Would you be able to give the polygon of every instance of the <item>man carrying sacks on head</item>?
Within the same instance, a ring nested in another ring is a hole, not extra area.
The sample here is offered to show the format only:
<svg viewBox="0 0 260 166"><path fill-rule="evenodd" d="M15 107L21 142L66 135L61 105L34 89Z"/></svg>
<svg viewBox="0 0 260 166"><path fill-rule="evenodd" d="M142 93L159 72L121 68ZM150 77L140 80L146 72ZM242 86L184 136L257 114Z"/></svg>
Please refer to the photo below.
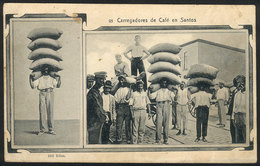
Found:
<svg viewBox="0 0 260 166"><path fill-rule="evenodd" d="M50 76L50 72L48 68L46 67L45 67L42 72L42 76L36 80L34 80L34 78L32 74L30 76L30 85L32 89L36 88L40 91L39 96L39 103L40 123L40 132L37 134L40 135L45 133L46 119L46 115L47 113L47 118L48 132L49 134L56 135L56 134L53 129L53 111L54 97L54 93L53 89L55 88L59 88L61 84L60 76L56 74L54 76Z"/></svg>
<svg viewBox="0 0 260 166"><path fill-rule="evenodd" d="M195 103L196 115L196 122L197 138L195 139L195 143L196 142L200 141L201 134L202 135L203 138L202 139L203 142L207 142L206 138L207 134L208 121L209 111L210 104L212 96L211 94L206 92L206 88L209 88L207 87L206 87L201 84L198 88L199 88L199 91L196 93L192 95L192 102ZM201 129L202 129L202 133L201 133Z"/></svg>
<svg viewBox="0 0 260 166"><path fill-rule="evenodd" d="M142 144L143 142L143 138L145 131L146 111L147 108L148 110L148 115L150 119L150 101L148 97L146 92L144 92L143 88L143 84L144 84L142 80L138 80L136 84L137 88L137 91L133 92L131 89L130 94L130 99L129 103L132 117L133 121L133 144Z"/></svg>
<svg viewBox="0 0 260 166"><path fill-rule="evenodd" d="M124 51L124 56L131 61L131 75L133 75L137 76L137 70L139 70L139 74L146 71L145 70L143 60L150 56L150 54L146 48L140 44L141 38L141 36L137 35L135 37L135 45L133 45L127 48L125 52ZM145 75L142 80L143 80L144 84L144 90L148 89L147 88L147 78ZM133 57L130 57L127 55L130 51L132 56ZM144 52L146 55L145 57L143 54Z"/></svg>
<svg viewBox="0 0 260 166"><path fill-rule="evenodd" d="M156 119L156 143L160 143L161 139L161 134L162 128L163 126L163 134L164 144L168 144L168 137L169 123L171 102L173 102L175 97L175 94L167 88L168 84L168 79L164 78L162 78L160 82L160 89L152 93L150 93L150 89L148 89L148 94L150 99L155 99L156 101L157 106Z"/></svg>

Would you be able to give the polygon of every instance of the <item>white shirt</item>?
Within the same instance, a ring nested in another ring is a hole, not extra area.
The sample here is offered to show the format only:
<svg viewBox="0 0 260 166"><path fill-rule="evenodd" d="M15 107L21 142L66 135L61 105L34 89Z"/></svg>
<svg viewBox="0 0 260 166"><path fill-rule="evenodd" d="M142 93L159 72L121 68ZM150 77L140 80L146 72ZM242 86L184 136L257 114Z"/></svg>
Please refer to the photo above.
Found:
<svg viewBox="0 0 260 166"><path fill-rule="evenodd" d="M200 91L192 95L192 99L195 103L195 107L202 106L206 106L210 107L210 101L212 97L212 96L211 94L204 91Z"/></svg>
<svg viewBox="0 0 260 166"><path fill-rule="evenodd" d="M125 52L126 53L130 52L131 50L131 54L133 58L139 57L143 57L143 53L146 52L148 55L149 53L146 48L141 45L133 45L129 47L128 47Z"/></svg>
<svg viewBox="0 0 260 166"><path fill-rule="evenodd" d="M57 80L52 77L47 75L48 76L42 76L38 79L34 81L33 82L33 88L36 88L36 86L38 90L40 90L52 88L52 89L56 87L57 85Z"/></svg>
<svg viewBox="0 0 260 166"><path fill-rule="evenodd" d="M114 96L115 97L115 101L118 103L126 103L129 101L125 99L127 98L126 97L130 89L127 87L120 87L117 91Z"/></svg>
<svg viewBox="0 0 260 166"><path fill-rule="evenodd" d="M228 100L229 96L229 94L228 89L223 87L224 88L219 89L221 88L219 88L216 95L217 99L218 100L222 99L226 101Z"/></svg>
<svg viewBox="0 0 260 166"><path fill-rule="evenodd" d="M178 88L177 99L178 104L182 105L186 105L188 102L188 92L187 88L184 88L183 90L180 88Z"/></svg>
<svg viewBox="0 0 260 166"><path fill-rule="evenodd" d="M245 92L242 92L240 91L236 93L234 98L233 111L235 113L242 112L240 113L245 113L247 112L246 109L247 111L246 106L246 96Z"/></svg>
<svg viewBox="0 0 260 166"><path fill-rule="evenodd" d="M150 104L150 101L148 97L146 92L142 91L141 93L136 91L134 92L133 92L131 97L129 101L129 105L132 105L135 110L142 110L146 109L147 104Z"/></svg>
<svg viewBox="0 0 260 166"><path fill-rule="evenodd" d="M171 91L167 89L169 88L162 88L158 90L153 93L152 93L148 96L152 99L156 99L156 102L167 101L174 101L175 94Z"/></svg>
<svg viewBox="0 0 260 166"><path fill-rule="evenodd" d="M107 95L103 93L102 95L103 101L103 108L105 112L109 112L110 110L109 109L110 103L110 99L109 94Z"/></svg>

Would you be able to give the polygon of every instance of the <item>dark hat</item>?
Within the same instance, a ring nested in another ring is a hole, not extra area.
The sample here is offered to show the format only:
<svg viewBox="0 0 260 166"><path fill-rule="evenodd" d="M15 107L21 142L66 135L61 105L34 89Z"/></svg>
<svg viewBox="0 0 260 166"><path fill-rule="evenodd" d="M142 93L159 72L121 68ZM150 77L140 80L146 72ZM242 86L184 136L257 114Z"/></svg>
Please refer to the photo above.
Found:
<svg viewBox="0 0 260 166"><path fill-rule="evenodd" d="M124 75L120 75L119 77L118 75L118 81L121 77L122 78L126 79L126 76Z"/></svg>
<svg viewBox="0 0 260 166"><path fill-rule="evenodd" d="M137 80L136 83L136 85L140 84L144 84L145 83L141 80Z"/></svg>
<svg viewBox="0 0 260 166"><path fill-rule="evenodd" d="M95 76L91 74L88 74L87 77L87 81L94 81L95 80Z"/></svg>
<svg viewBox="0 0 260 166"><path fill-rule="evenodd" d="M95 72L94 74L96 79L97 78L104 78L104 80L107 76L107 73L104 71L99 71L101 72Z"/></svg>
<svg viewBox="0 0 260 166"><path fill-rule="evenodd" d="M112 87L112 82L110 80L106 80L108 81L105 81L104 86L104 88L112 88L113 86Z"/></svg>

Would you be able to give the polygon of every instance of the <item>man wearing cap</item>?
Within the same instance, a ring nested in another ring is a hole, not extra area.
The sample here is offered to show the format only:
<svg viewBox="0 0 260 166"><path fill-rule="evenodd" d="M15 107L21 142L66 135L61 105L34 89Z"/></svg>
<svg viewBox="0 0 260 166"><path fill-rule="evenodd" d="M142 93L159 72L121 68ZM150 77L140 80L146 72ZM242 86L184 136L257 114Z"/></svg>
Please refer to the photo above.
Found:
<svg viewBox="0 0 260 166"><path fill-rule="evenodd" d="M177 107L176 105L177 117L178 121L177 121L179 129L178 133L175 135L180 135L182 133L184 135L186 135L187 124L187 120L188 106L190 98L190 94L188 90L188 88L184 88L185 84L185 82L181 81L180 88L179 87L176 95L177 101Z"/></svg>
<svg viewBox="0 0 260 166"><path fill-rule="evenodd" d="M124 56L131 61L131 74L137 76L137 70L139 70L139 73L145 72L145 70L143 60L150 56L150 54L146 48L140 44L141 38L141 36L140 35L136 35L134 41L135 39L135 44L128 47L124 53ZM144 84L144 90L148 89L147 88L147 78L145 75L142 80L143 80ZM130 57L127 55L130 51L131 53L131 57ZM146 56L143 55L145 52Z"/></svg>
<svg viewBox="0 0 260 166"><path fill-rule="evenodd" d="M226 123L226 108L227 102L229 98L229 94L228 89L224 87L224 83L223 82L219 82L219 88L216 95L218 106L219 123L216 125L220 125L220 127L225 127Z"/></svg>
<svg viewBox="0 0 260 166"><path fill-rule="evenodd" d="M103 100L99 90L104 84L104 82L106 78L106 72L96 72L95 75L95 83L93 87L90 90L87 95L87 121L88 139L88 143L91 144L100 144L102 143L101 136L102 128L104 123L106 119L106 113L104 112L103 105Z"/></svg>
<svg viewBox="0 0 260 166"><path fill-rule="evenodd" d="M61 80L59 75L55 74L56 75L52 75L47 67L42 70L42 76L34 81L34 77L31 73L30 78L30 85L32 89L36 88L40 91L39 96L39 106L40 126L40 131L37 135L41 135L46 132L45 130L46 124L48 127L48 133L53 135L57 135L56 134L53 129L54 128L53 119L53 111L54 97L54 93L53 89L55 88L59 88L61 84ZM46 113L47 115L47 123L46 120Z"/></svg>
<svg viewBox="0 0 260 166"><path fill-rule="evenodd" d="M117 104L117 108L116 113L117 114L116 121L116 143L121 143L122 141L122 131L123 123L125 120L125 133L128 145L129 144L131 143L131 114L129 104L129 100L127 100L127 95L129 95L130 88L127 87L127 84L126 79L124 75L122 75L118 77L119 81L119 88L116 92L114 96Z"/></svg>
<svg viewBox="0 0 260 166"><path fill-rule="evenodd" d="M230 130L232 139L232 143L245 143L246 141L246 126L247 122L246 117L247 116L246 99L245 78L246 80L245 76L241 75L238 75L233 81L236 88L233 93L233 98L230 103L228 115L230 115Z"/></svg>
<svg viewBox="0 0 260 166"><path fill-rule="evenodd" d="M148 109L148 113L149 119L151 115L150 108L150 101L147 95L148 94L144 92L143 88L143 84L144 84L142 80L138 80L136 84L137 88L137 91L133 92L131 89L130 94L130 99L129 103L132 117L133 121L133 144L142 144L143 142L143 138L145 130L146 113L146 109Z"/></svg>
<svg viewBox="0 0 260 166"><path fill-rule="evenodd" d="M103 108L106 115L106 119L102 129L102 144L107 144L109 141L110 128L111 124L115 124L116 117L115 106L115 101L114 96L113 96L110 94L112 86L112 82L109 80L107 80L104 85L102 94L101 94L103 101Z"/></svg>
<svg viewBox="0 0 260 166"><path fill-rule="evenodd" d="M90 74L87 75L87 81L86 79L87 83L86 81L87 87L87 93L89 89L92 88L93 85L95 80L95 76Z"/></svg>
<svg viewBox="0 0 260 166"><path fill-rule="evenodd" d="M164 78L160 80L160 89L152 93L150 93L150 89L148 89L148 95L150 99L155 99L157 104L156 121L156 143L160 143L161 139L161 134L162 128L163 126L163 134L164 144L168 144L168 136L169 124L170 110L171 104L169 104L175 100L175 94L167 88L168 84L168 79Z"/></svg>

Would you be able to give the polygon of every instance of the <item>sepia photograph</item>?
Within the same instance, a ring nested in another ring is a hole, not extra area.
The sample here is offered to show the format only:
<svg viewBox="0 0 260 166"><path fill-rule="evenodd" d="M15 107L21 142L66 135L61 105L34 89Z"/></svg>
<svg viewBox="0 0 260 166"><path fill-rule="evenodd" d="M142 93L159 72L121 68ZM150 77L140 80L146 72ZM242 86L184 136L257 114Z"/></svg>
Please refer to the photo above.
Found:
<svg viewBox="0 0 260 166"><path fill-rule="evenodd" d="M189 5L166 5L72 4L5 4L4 9L4 103L4 158L6 162L55 162L130 163L256 163L257 139L256 77L255 14L255 6ZM228 13L232 19L227 19L224 13Z"/></svg>
<svg viewBox="0 0 260 166"><path fill-rule="evenodd" d="M86 60L87 94L87 114L88 144L110 144L167 145L220 145L224 146L231 145L237 146L249 142L249 117L248 104L248 78L248 36L247 31L227 30L191 31L144 31L126 33L121 31L108 33L102 32L86 33Z"/></svg>
<svg viewBox="0 0 260 166"><path fill-rule="evenodd" d="M62 147L77 147L82 146L82 106L83 108L81 87L83 83L82 76L81 36L82 30L80 25L71 19L60 20L54 19L32 19L25 18L21 19L11 19L11 31L10 35L11 41L10 46L13 59L10 64L10 74L13 87L11 91L12 95L11 130L12 136L12 147L22 148L27 147L39 147L46 148L51 146Z"/></svg>

